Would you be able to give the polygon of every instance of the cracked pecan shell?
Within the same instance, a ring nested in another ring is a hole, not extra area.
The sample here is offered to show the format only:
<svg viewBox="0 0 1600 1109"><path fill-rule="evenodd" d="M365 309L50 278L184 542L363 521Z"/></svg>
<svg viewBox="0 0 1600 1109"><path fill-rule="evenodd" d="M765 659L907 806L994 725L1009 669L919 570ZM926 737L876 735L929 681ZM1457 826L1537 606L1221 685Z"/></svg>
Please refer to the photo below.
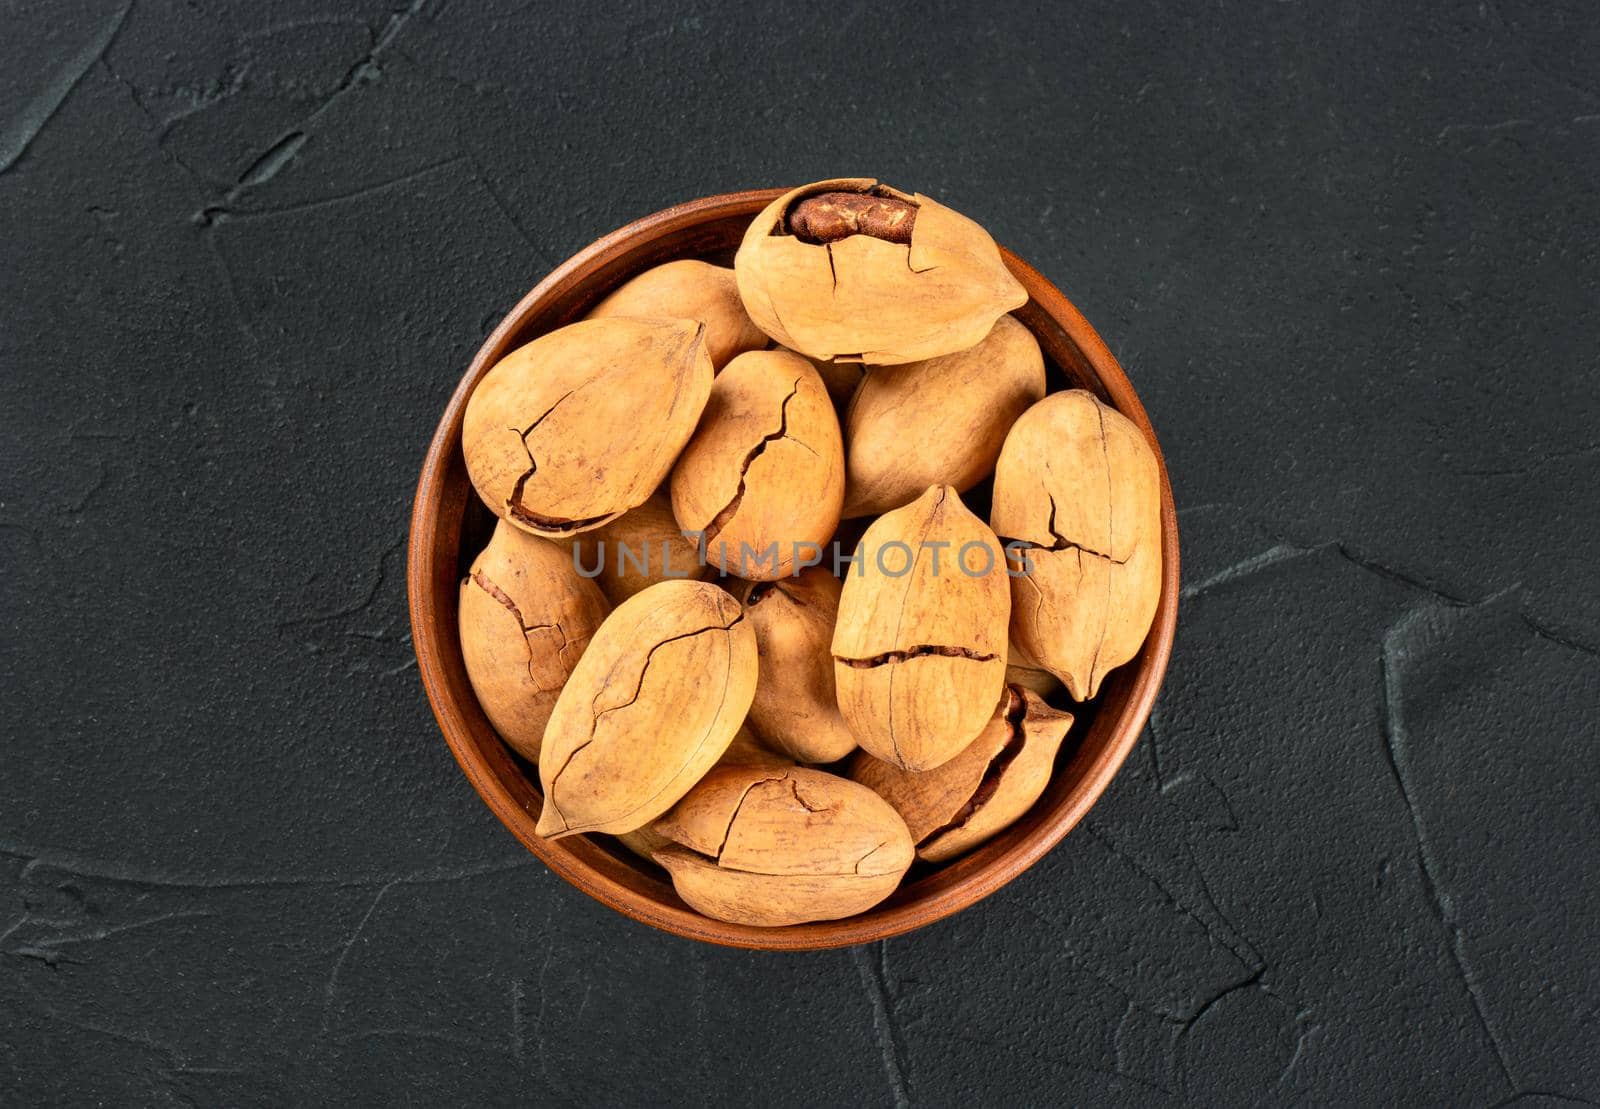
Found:
<svg viewBox="0 0 1600 1109"><path fill-rule="evenodd" d="M879 758L913 772L931 769L954 758L978 735L992 715L1003 688L1010 607L1004 556L991 530L965 507L954 488L934 485L913 503L883 515L868 528L857 550L859 561L844 582L832 650L839 707L862 748Z"/></svg>
<svg viewBox="0 0 1600 1109"><path fill-rule="evenodd" d="M738 354L767 347L768 337L751 321L739 297L734 270L697 260L676 260L646 270L611 293L588 313L588 319L622 316L657 318L683 318L698 321L706 325L706 345L713 367L719 370Z"/></svg>
<svg viewBox="0 0 1600 1109"><path fill-rule="evenodd" d="M761 744L753 731L746 725L740 727L733 740L718 762L717 767L755 767L765 769L783 769L793 764L791 760L770 750ZM623 845L641 858L652 859L656 850L670 842L657 831L654 824L648 824L632 832L622 833L617 837Z"/></svg>
<svg viewBox="0 0 1600 1109"><path fill-rule="evenodd" d="M697 429L674 467L671 482L672 511L684 531L703 533L702 548L709 563L750 580L773 580L792 574L796 560L829 541L838 525L844 489L844 456L838 421L822 379L806 359L784 351L759 351L738 356L717 377Z"/></svg>
<svg viewBox="0 0 1600 1109"><path fill-rule="evenodd" d="M835 362L807 358L821 378L835 407L836 412L840 414L841 422L856 389L864 378L868 368L860 362ZM789 353L798 353L779 347Z"/></svg>
<svg viewBox="0 0 1600 1109"><path fill-rule="evenodd" d="M460 585L458 620L464 662L474 693L496 731L523 757L538 762L544 731L561 689L610 608L597 586L576 573L569 553L554 543L512 528L501 521Z"/></svg>
<svg viewBox="0 0 1600 1109"><path fill-rule="evenodd" d="M1026 557L1032 572L1012 576L1012 640L1020 650L1061 679L1075 701L1093 698L1107 672L1133 658L1144 641L1159 601L1162 575L1160 479L1158 463L1145 437L1131 421L1082 389L1051 394L1024 413L1010 431L996 467L991 517L992 527L1007 545L1020 544L1011 556L1018 568Z"/></svg>
<svg viewBox="0 0 1600 1109"><path fill-rule="evenodd" d="M676 891L692 908L717 919L760 926L777 926L851 916L875 905L894 890L915 856L910 834L896 810L869 789L837 776L805 767L773 768L728 766L713 770L652 828L668 842L656 849L653 857L671 873Z"/></svg>
<svg viewBox="0 0 1600 1109"><path fill-rule="evenodd" d="M1014 823L1040 798L1050 779L1057 753L1074 717L1045 703L1035 692L1009 685L998 709L976 739L957 756L938 768L920 773L909 772L862 752L850 762L849 776L887 800L907 823L919 858L929 862L942 862L963 853Z"/></svg>
<svg viewBox="0 0 1600 1109"><path fill-rule="evenodd" d="M816 359L891 364L929 359L969 348L984 338L998 317L1027 303L1027 293L1007 269L993 240L979 224L923 196L902 193L865 178L819 181L787 192L754 218L736 255L735 267L740 295L751 319L778 343Z"/></svg>
<svg viewBox="0 0 1600 1109"><path fill-rule="evenodd" d="M713 372L705 341L705 325L691 320L618 318L582 321L560 328L508 354L485 374L469 400L464 417L463 450L471 481L486 505L499 516L534 534L561 537L595 528L642 504L660 484L694 429L710 391Z"/></svg>
<svg viewBox="0 0 1600 1109"><path fill-rule="evenodd" d="M658 493L623 515L592 530L573 536L569 541L576 549L575 557L585 573L598 572L593 580L612 603L617 605L656 582L685 578L704 579L710 571L701 564L696 543L682 532L675 519L667 496Z"/></svg>
<svg viewBox="0 0 1600 1109"><path fill-rule="evenodd" d="M1033 334L1010 314L1002 316L984 339L969 350L914 363L871 367L855 391L843 421L847 463L845 517L875 515L911 502L931 484L945 483L964 493L992 473L1009 428L1022 413L1046 394L1044 359Z"/></svg>
<svg viewBox="0 0 1600 1109"><path fill-rule="evenodd" d="M536 832L553 838L590 830L618 834L636 830L666 811L725 754L747 713L757 680L755 636L736 599L715 584L689 581L669 581L653 585L623 603L602 623L560 694L545 733L540 771L544 802Z"/></svg>

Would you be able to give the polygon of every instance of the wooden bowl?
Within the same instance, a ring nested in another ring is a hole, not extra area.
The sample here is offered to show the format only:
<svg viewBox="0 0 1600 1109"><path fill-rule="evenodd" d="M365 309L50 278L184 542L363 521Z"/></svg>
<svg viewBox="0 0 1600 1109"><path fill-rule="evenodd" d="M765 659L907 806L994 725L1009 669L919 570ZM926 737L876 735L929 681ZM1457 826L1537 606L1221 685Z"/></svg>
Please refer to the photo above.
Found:
<svg viewBox="0 0 1600 1109"><path fill-rule="evenodd" d="M458 636L457 608L459 580L492 529L493 518L479 502L469 482L461 450L463 414L469 395L488 369L510 350L575 319L622 281L658 263L683 257L729 261L750 219L785 190L765 189L703 198L647 216L599 240L555 269L517 304L479 349L444 412L423 463L412 516L407 581L414 642L422 681L446 740L465 774L492 811L525 846L576 888L636 920L684 937L737 947L779 950L821 949L864 943L907 932L966 908L1012 880L1062 839L1101 795L1135 743L1155 700L1173 646L1179 591L1178 539L1171 490L1162 461L1163 573L1161 598L1151 631L1138 657L1109 675L1095 701L1073 709L1078 717L1048 790L1024 818L982 846L940 867L917 864L893 896L866 913L842 920L765 929L702 917L679 899L665 873L601 837L575 836L549 842L533 832L542 801L536 770L515 756L491 727L468 682ZM1015 314L1041 342L1055 389L1064 383L1089 389L1138 424L1162 459L1146 414L1123 371L1098 335L1066 297L1029 265L1002 248L1003 259L1031 297Z"/></svg>

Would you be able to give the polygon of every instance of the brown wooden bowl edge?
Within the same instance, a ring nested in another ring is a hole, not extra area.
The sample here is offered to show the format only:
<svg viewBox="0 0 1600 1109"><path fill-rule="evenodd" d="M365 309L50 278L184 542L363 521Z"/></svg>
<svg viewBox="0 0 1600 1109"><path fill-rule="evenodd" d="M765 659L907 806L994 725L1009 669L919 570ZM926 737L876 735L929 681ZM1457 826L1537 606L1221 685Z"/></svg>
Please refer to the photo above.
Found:
<svg viewBox="0 0 1600 1109"><path fill-rule="evenodd" d="M1179 547L1175 507L1165 461L1147 414L1115 357L1071 301L1029 264L1002 247L1007 265L1083 355L1106 397L1145 432L1158 461L1162 487L1163 565L1161 600L1141 653L1124 666L1136 668L1135 683L1114 726L1114 734L1043 823L971 875L928 896L850 918L768 929L715 921L688 908L654 901L532 833L534 818L487 768L464 732L441 678L437 637L443 633L432 614L431 571L426 555L436 537L442 506L443 474L459 444L460 414L490 355L541 301L622 254L645 233L658 237L674 230L757 209L786 190L764 189L718 195L688 202L643 217L603 237L559 265L526 294L486 338L448 402L425 456L412 512L406 577L413 639L425 692L448 745L469 782L508 830L562 878L600 902L640 922L684 937L731 947L766 950L817 950L855 945L903 934L965 909L1014 879L1062 840L1098 800L1131 751L1153 707L1169 661L1175 636L1179 580Z"/></svg>

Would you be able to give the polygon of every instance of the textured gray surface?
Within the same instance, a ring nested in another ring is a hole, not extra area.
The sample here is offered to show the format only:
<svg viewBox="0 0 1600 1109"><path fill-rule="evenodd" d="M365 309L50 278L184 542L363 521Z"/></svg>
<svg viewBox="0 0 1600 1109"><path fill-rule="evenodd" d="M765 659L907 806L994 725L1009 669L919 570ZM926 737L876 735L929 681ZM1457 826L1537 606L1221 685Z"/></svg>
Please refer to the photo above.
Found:
<svg viewBox="0 0 1600 1109"><path fill-rule="evenodd" d="M588 5L88 2L0 6L0 1102L148 1104L762 1102L789 1104L1524 1103L1600 1100L1600 759L1593 722L1600 713L1600 256L1599 18L1588 3L1474 0L1407 15L1407 5L1089 3L979 14L962 6L595 8ZM872 173L967 210L1064 287L1122 357L1164 442L1182 515L1187 582L1177 653L1151 732L1091 818L1031 873L974 910L909 937L853 951L783 958L710 950L633 926L557 882L501 830L456 770L430 718L411 660L401 573L408 498L436 414L486 329L556 261L626 220L688 196L852 172Z"/></svg>

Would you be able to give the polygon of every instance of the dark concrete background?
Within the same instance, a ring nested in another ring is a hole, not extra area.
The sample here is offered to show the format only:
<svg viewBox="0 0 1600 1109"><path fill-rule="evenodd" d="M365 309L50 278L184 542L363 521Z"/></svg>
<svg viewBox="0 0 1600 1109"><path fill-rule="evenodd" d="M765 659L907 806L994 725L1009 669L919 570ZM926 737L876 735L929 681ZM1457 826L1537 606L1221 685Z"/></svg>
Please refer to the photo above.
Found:
<svg viewBox="0 0 1600 1109"><path fill-rule="evenodd" d="M571 1103L974 1104L1558 1104L1600 1098L1600 507L1600 77L1600 17L1586 0L1334 5L1266 2L989 5L707 6L473 3L5 3L0 13L0 1103L37 1104ZM781 958L716 950L648 932L568 889L521 850L467 787L436 731L414 672L402 583L408 500L437 413L485 331L555 262L620 223L685 197L844 173L875 174L968 211L1064 287L1123 359L1163 440L1181 509L1187 585L1174 664L1149 735L1093 815L1032 872L974 910L909 937L854 951Z"/></svg>

